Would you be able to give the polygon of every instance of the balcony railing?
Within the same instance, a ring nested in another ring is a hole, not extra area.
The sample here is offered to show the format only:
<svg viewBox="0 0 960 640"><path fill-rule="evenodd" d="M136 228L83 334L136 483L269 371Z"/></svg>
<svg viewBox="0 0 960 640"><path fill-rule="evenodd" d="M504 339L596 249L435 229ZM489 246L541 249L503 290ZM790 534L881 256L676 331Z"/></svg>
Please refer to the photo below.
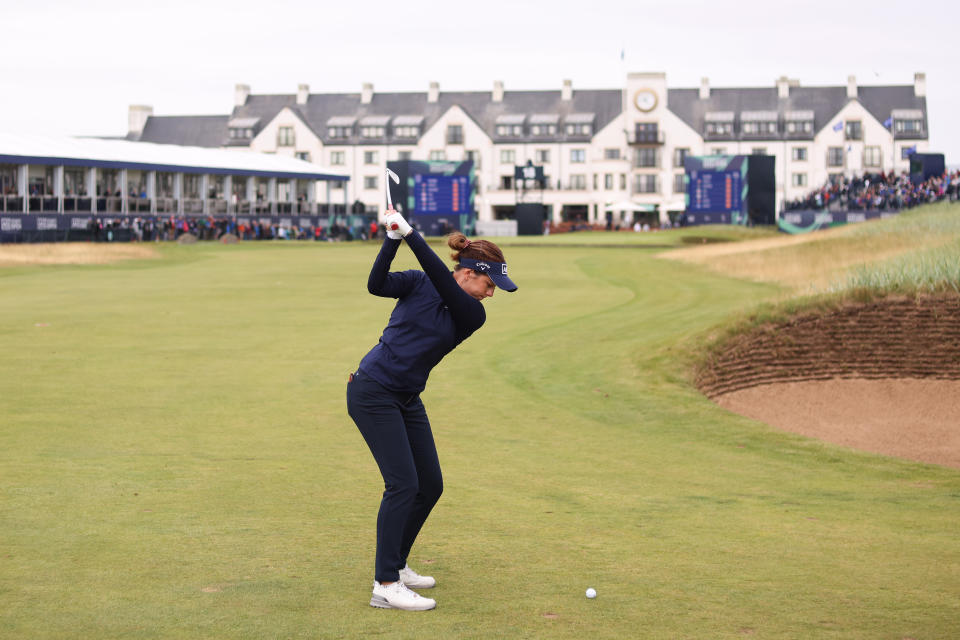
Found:
<svg viewBox="0 0 960 640"><path fill-rule="evenodd" d="M665 144L665 132L662 130L654 131L627 131L627 137L628 143L632 145L642 145L646 144L659 145Z"/></svg>

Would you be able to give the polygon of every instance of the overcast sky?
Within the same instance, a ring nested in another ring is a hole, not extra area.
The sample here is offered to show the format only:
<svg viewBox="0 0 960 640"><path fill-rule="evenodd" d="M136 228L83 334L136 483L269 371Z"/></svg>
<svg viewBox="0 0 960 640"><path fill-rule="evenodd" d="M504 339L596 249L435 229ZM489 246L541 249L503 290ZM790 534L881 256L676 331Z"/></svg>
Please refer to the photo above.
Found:
<svg viewBox="0 0 960 640"><path fill-rule="evenodd" d="M4 4L0 45L0 129L54 134L125 135L128 104L151 104L156 115L226 114L232 109L234 84L249 83L254 93L295 93L298 83L309 83L312 92L359 92L362 82L373 82L376 91L425 91L430 81L439 81L442 90L489 90L496 79L504 81L506 90L558 89L565 78L576 88L622 88L627 71L663 71L669 87L696 87L705 75L714 87L771 86L783 74L805 85L846 85L847 75L855 75L860 85L912 84L915 71L926 72L931 151L945 152L948 164L960 164L960 80L956 53L960 30L960 3L940 0L922 2L841 0L718 0L597 0L538 2L483 0L476 2L369 1L337 2L167 0L163 2L54 0Z"/></svg>

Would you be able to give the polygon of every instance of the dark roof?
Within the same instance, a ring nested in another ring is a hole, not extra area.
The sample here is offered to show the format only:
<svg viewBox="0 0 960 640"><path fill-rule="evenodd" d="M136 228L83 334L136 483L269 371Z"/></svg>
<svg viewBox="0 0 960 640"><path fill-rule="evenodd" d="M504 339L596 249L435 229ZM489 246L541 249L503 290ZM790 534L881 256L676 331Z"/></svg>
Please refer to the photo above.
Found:
<svg viewBox="0 0 960 640"><path fill-rule="evenodd" d="M709 112L732 111L739 121L739 114L744 111L777 111L781 118L789 111L814 111L814 130L808 137L812 139L813 135L830 124L833 118L848 102L846 86L815 87L791 86L788 98L779 98L776 87L758 88L711 88L709 98L703 100L699 99L699 89L668 89L668 108L701 135L704 133L704 115ZM892 109L921 109L924 113L924 131L926 131L926 98L916 98L913 85L898 86L858 86L858 100L881 123L890 117Z"/></svg>
<svg viewBox="0 0 960 640"><path fill-rule="evenodd" d="M359 119L371 115L423 115L422 131L427 130L445 113L454 106L459 106L492 138L496 139L496 117L502 114L521 114L528 115L552 113L559 116L562 124L564 116L573 113L595 113L594 131L598 131L617 116L621 109L621 90L582 90L573 92L571 100L563 102L560 91L506 91L502 102L493 102L491 92L440 92L436 103L429 103L427 93L374 93L369 104L362 104L360 94L310 94L306 104L296 105L296 95L250 95L244 105L235 108L230 118L260 118L260 127L269 122L285 107L295 111L325 144L363 143L378 144L400 142L392 137L378 139L360 139L356 130L353 137L347 140L330 138L326 124L332 116L351 116ZM567 138L561 126L553 140ZM525 141L537 139L526 136L510 140Z"/></svg>
<svg viewBox="0 0 960 640"><path fill-rule="evenodd" d="M305 104L297 105L295 94L269 95L251 95L228 116L150 116L138 140L161 143L213 147L231 145L227 123L234 119L257 119L254 136L284 108L293 110L325 145L350 144L400 144L414 141L394 137L392 127L387 127L385 138L359 138L359 127L355 126L351 138L330 138L327 124L329 118L350 116L358 121L367 116L423 116L421 135L453 106L458 106L494 140L499 142L570 141L588 141L591 135L568 136L563 126L566 116L594 113L593 132L598 132L621 113L621 89L606 90L575 90L570 100L564 101L560 91L505 91L501 102L493 102L492 92L440 92L436 102L430 103L426 92L374 93L370 103L362 105L360 93L310 94ZM846 86L816 87L791 86L788 98L779 98L776 87L740 88L712 88L708 99L700 100L699 89L668 89L667 108L703 136L705 117L709 112L733 112L736 132L725 139L741 139L740 114L746 111L775 111L782 120L787 112L812 111L814 115L813 130L798 137L812 139L817 132L830 125L834 117L848 103ZM920 109L923 113L923 136L927 130L926 99L915 97L913 85L897 86L858 86L858 99L879 122L884 122L894 109ZM522 136L506 138L497 135L496 121L500 116L517 114L530 116L556 114L560 120L555 135L546 138L532 135L526 126ZM248 146L250 139L236 139L233 144ZM775 138L788 137L782 126Z"/></svg>
<svg viewBox="0 0 960 640"><path fill-rule="evenodd" d="M222 147L228 142L228 132L227 123L230 116L222 115L190 116L151 116L147 120L142 133L135 140L155 143L207 147Z"/></svg>

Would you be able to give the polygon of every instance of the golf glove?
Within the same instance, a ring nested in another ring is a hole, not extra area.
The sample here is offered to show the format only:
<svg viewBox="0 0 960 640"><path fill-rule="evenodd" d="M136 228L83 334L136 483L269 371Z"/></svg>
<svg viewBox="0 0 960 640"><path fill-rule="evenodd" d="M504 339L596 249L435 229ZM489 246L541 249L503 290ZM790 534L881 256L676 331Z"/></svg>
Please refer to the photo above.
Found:
<svg viewBox="0 0 960 640"><path fill-rule="evenodd" d="M402 215L394 211L387 214L385 218L385 222L388 233L393 232L398 233L401 237L405 237L411 233L412 228L403 217Z"/></svg>
<svg viewBox="0 0 960 640"><path fill-rule="evenodd" d="M393 240L401 240L403 236L399 232L392 230L390 226L387 221L389 214L396 212L392 209L388 209L384 214L380 222L386 232L387 237Z"/></svg>

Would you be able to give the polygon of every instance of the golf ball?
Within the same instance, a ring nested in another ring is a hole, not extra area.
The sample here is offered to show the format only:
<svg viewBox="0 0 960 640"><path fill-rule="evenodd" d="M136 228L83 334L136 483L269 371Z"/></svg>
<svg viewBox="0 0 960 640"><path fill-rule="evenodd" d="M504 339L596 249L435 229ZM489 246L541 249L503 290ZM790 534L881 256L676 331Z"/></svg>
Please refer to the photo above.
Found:
<svg viewBox="0 0 960 640"><path fill-rule="evenodd" d="M586 591L586 597L591 598L595 598L597 594L596 590L593 588L588 588Z"/></svg>

